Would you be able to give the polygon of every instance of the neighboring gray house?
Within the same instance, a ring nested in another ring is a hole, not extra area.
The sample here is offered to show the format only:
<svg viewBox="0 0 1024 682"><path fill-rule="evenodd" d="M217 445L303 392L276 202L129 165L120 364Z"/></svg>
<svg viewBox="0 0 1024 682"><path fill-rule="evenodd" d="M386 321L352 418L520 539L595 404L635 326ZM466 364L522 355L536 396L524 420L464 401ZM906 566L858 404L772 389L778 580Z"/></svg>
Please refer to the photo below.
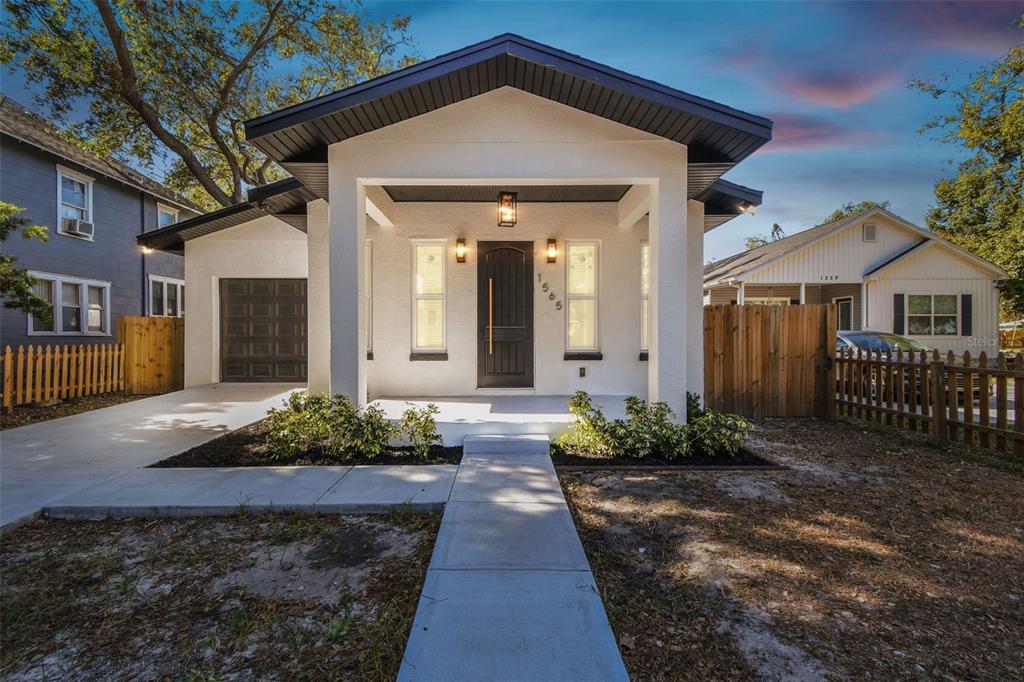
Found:
<svg viewBox="0 0 1024 682"><path fill-rule="evenodd" d="M139 234L199 214L199 209L151 179L114 160L98 158L68 143L50 123L6 97L0 97L0 199L27 210L21 215L50 229L48 243L12 236L2 247L38 279L37 293L51 301L55 309L52 325L43 325L21 312L4 308L0 314L0 347L31 343L103 343L115 340L118 317L125 315L182 315L184 306L184 268L182 256L140 248L136 240Z"/></svg>

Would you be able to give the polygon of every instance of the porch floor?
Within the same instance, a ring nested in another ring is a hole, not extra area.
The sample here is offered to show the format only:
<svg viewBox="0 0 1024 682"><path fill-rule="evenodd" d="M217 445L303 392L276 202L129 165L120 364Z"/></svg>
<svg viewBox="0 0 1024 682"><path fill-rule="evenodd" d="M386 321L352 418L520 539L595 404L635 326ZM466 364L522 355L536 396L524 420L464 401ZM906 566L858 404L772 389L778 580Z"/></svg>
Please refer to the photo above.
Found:
<svg viewBox="0 0 1024 682"><path fill-rule="evenodd" d="M438 427L446 445L460 445L466 435L501 435L543 434L554 438L564 432L573 418L568 409L569 395L534 395L511 394L505 395L380 397L372 403L382 408L390 420L398 420L411 403L419 408L433 402L441 411L436 416ZM593 395L593 402L610 418L618 418L624 415L624 396L606 395Z"/></svg>

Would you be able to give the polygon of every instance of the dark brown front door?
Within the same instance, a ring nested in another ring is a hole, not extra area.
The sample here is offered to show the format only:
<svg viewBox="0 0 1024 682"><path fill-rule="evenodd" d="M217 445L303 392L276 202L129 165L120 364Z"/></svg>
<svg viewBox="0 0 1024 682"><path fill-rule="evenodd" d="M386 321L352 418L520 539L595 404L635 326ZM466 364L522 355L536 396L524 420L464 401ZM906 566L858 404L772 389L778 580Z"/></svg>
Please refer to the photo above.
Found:
<svg viewBox="0 0 1024 682"><path fill-rule="evenodd" d="M305 381L307 377L307 281L303 279L220 279L221 363L221 380L225 382Z"/></svg>
<svg viewBox="0 0 1024 682"><path fill-rule="evenodd" d="M478 387L485 388L533 387L533 242L478 242L478 326L480 331L478 345Z"/></svg>

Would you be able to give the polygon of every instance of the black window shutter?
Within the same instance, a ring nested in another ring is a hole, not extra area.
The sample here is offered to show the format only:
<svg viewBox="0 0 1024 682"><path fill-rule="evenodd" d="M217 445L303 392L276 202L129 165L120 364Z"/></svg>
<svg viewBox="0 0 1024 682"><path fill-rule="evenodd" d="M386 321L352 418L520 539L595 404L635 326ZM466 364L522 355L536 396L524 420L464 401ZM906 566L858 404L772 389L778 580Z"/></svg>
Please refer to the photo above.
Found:
<svg viewBox="0 0 1024 682"><path fill-rule="evenodd" d="M894 294L893 311L894 311L893 328L893 333L901 335L905 333L905 309L904 304L905 298L905 294Z"/></svg>
<svg viewBox="0 0 1024 682"><path fill-rule="evenodd" d="M961 297L961 313L960 332L962 336L968 336L972 335L972 295L964 293Z"/></svg>

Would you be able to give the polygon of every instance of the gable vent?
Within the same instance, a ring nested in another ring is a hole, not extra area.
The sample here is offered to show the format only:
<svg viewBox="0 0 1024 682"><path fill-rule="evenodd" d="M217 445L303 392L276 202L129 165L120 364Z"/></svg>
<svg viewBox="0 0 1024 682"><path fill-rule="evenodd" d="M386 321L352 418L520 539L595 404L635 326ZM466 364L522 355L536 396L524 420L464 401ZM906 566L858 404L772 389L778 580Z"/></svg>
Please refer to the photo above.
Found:
<svg viewBox="0 0 1024 682"><path fill-rule="evenodd" d="M870 223L865 223L862 227L862 240L865 242L876 242L876 236L877 228L876 224Z"/></svg>

